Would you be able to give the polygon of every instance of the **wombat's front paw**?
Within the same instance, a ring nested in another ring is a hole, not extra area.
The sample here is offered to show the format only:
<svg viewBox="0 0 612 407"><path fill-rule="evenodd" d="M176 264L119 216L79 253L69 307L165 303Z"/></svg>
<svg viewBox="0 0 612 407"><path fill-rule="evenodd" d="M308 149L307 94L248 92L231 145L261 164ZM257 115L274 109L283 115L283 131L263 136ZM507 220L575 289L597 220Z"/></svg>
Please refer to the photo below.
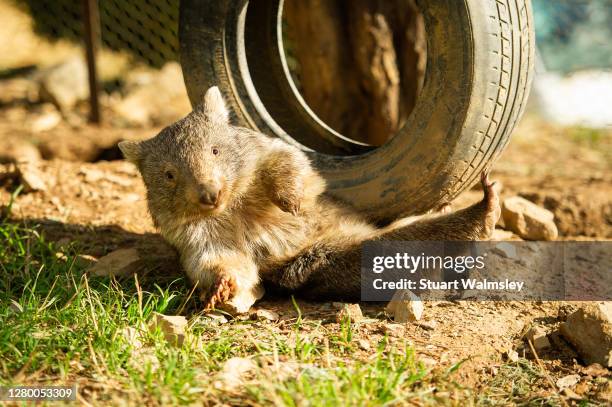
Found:
<svg viewBox="0 0 612 407"><path fill-rule="evenodd" d="M265 291L262 284L258 284L250 288L238 289L229 301L219 304L217 308L221 309L233 315L246 313L256 301L263 297Z"/></svg>
<svg viewBox="0 0 612 407"><path fill-rule="evenodd" d="M487 172L483 172L481 176L481 182L484 193L482 204L485 208L484 213L483 236L480 238L488 238L492 234L496 224L500 217L501 211L498 194L496 186L496 183L489 180Z"/></svg>
<svg viewBox="0 0 612 407"><path fill-rule="evenodd" d="M300 209L302 198L303 200L303 187L297 185L293 185L291 189L287 188L283 190L278 190L273 196L272 200L275 205L285 212L291 213L296 216Z"/></svg>
<svg viewBox="0 0 612 407"><path fill-rule="evenodd" d="M218 305L228 302L233 295L236 287L233 277L225 276L219 276L213 285L206 291L202 293L201 298L205 304L205 309L207 310L216 308Z"/></svg>

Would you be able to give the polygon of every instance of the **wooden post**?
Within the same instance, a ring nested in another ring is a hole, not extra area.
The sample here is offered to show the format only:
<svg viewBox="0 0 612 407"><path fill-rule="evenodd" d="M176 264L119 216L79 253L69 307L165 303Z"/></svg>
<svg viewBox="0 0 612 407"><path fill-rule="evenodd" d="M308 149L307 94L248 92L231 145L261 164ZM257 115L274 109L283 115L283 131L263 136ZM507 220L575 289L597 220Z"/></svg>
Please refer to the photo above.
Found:
<svg viewBox="0 0 612 407"><path fill-rule="evenodd" d="M101 123L101 116L99 98L100 88L97 75L96 58L97 52L100 46L100 34L101 36L98 3L97 0L83 0L83 10L84 36L86 51L86 55L88 70L90 97L90 121L97 124Z"/></svg>

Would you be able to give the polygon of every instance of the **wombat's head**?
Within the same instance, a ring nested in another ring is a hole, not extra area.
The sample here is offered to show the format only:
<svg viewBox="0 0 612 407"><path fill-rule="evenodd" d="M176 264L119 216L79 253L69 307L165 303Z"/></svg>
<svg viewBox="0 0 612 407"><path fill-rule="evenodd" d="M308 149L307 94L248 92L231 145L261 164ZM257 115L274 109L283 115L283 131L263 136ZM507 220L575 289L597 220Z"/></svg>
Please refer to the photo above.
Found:
<svg viewBox="0 0 612 407"><path fill-rule="evenodd" d="M127 159L137 165L146 184L149 208L156 224L165 219L179 220L200 218L219 214L235 199L241 184L240 180L249 169L249 157L254 154L245 145L244 137L240 137L240 130L229 124L228 111L218 88L214 87L207 91L203 101L189 115L164 129L154 138L139 142L133 141L126 141L119 143L119 147Z"/></svg>

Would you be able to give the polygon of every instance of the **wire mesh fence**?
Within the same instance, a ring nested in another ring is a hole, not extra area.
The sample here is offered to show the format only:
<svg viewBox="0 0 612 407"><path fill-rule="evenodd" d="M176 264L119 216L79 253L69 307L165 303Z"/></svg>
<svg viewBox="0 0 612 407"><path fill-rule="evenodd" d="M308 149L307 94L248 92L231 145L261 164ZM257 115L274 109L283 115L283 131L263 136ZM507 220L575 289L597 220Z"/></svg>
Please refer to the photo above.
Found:
<svg viewBox="0 0 612 407"><path fill-rule="evenodd" d="M102 44L106 47L113 50L129 52L133 57L155 67L160 67L169 61L178 60L178 24L179 0L98 0L99 8ZM62 38L81 41L83 32L83 7L81 1L69 0L22 0L17 3L33 17L36 33L51 38Z"/></svg>

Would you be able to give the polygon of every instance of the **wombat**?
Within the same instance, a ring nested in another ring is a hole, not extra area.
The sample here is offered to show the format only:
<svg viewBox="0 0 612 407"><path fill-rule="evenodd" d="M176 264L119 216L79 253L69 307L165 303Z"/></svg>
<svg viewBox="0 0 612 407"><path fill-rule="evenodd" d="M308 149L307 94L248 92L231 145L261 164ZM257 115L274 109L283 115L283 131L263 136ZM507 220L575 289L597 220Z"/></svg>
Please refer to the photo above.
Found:
<svg viewBox="0 0 612 407"><path fill-rule="evenodd" d="M360 245L367 240L477 240L489 238L500 215L498 195L485 174L482 178L484 199L471 207L446 215L403 218L381 228L372 224L350 206L325 195L325 183L301 150L282 141L248 129L230 125L228 110L217 87L207 90L202 102L189 115L164 129L154 138L139 142L125 141L118 144L124 156L138 167L146 184L148 207L154 222L166 240L178 250L183 268L192 282L196 284L207 307L220 307L235 312L246 312L262 294L262 283L313 298L358 299L360 295Z"/></svg>

